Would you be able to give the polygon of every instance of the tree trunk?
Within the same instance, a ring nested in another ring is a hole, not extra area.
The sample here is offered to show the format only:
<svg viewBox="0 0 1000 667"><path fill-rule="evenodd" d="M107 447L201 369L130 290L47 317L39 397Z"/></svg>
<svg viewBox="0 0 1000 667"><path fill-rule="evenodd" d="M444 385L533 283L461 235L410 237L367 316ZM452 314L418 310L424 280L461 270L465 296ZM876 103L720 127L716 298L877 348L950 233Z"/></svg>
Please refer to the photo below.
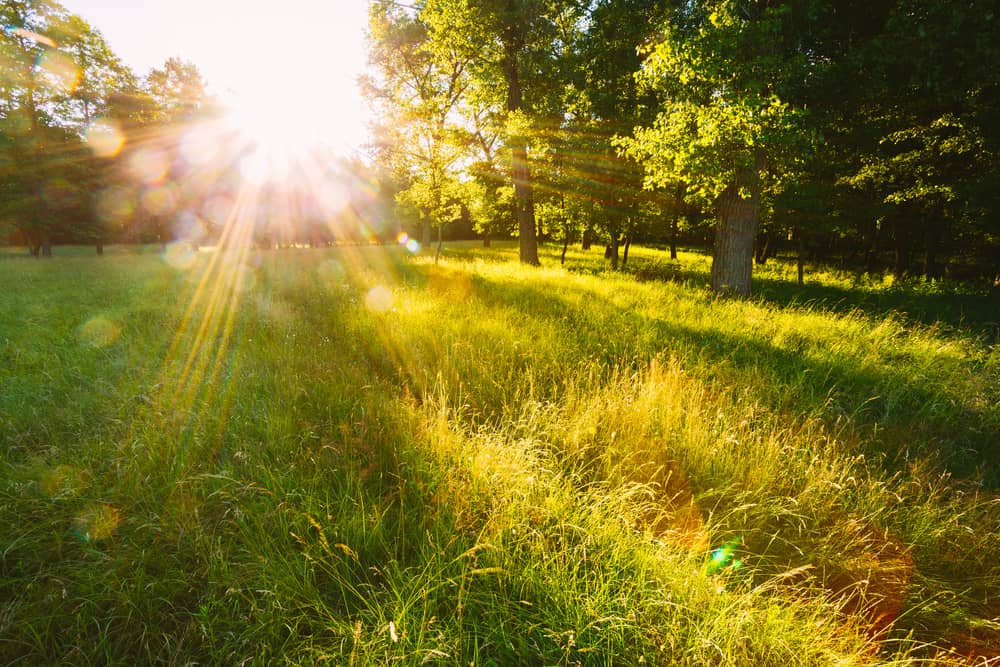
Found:
<svg viewBox="0 0 1000 667"><path fill-rule="evenodd" d="M754 252L754 239L759 222L761 185L760 178L760 164L750 167L742 167L737 170L735 182L724 191L718 201L718 217L711 274L711 289L718 294L748 297L751 293L751 281ZM740 195L742 189L750 196L745 198Z"/></svg>
<svg viewBox="0 0 1000 667"><path fill-rule="evenodd" d="M104 245L102 241L98 241L97 243L96 241L96 254L99 256L103 256L104 252Z"/></svg>
<svg viewBox="0 0 1000 667"><path fill-rule="evenodd" d="M38 241L33 233L27 230L23 230L23 234L25 238L25 241L28 247L29 254L33 257L37 259L40 255L41 243Z"/></svg>
<svg viewBox="0 0 1000 667"><path fill-rule="evenodd" d="M519 258L522 263L536 266L540 264L537 251L536 223L534 209L530 166L528 162L527 145L523 138L511 138L512 171L515 200L515 207L519 233ZM506 108L509 113L520 111L523 103L523 94L519 78L518 53L520 49L518 27L511 25L502 36L504 50L503 69L508 89L507 93ZM509 5L513 11L513 1L509 0Z"/></svg>
<svg viewBox="0 0 1000 667"><path fill-rule="evenodd" d="M797 283L799 287L804 287L804 271L805 255L806 251L804 235L801 229L796 229L794 233L796 238L798 251L797 254Z"/></svg>
<svg viewBox="0 0 1000 667"><path fill-rule="evenodd" d="M618 234L615 232L611 234L609 242L605 250L605 257L611 261L611 266L612 270L617 270L619 266L619 241Z"/></svg>
<svg viewBox="0 0 1000 667"><path fill-rule="evenodd" d="M564 242L561 255L560 261L561 265L565 265L565 260L569 245L570 241L570 235L568 229L564 235Z"/></svg>
<svg viewBox="0 0 1000 667"><path fill-rule="evenodd" d="M678 256L677 251L678 223L678 220L675 216L671 223L670 250L670 260L677 260Z"/></svg>
<svg viewBox="0 0 1000 667"><path fill-rule="evenodd" d="M624 269L627 265L630 247L632 242L632 238L630 234L629 236L626 236L625 241L622 260L621 264L621 268Z"/></svg>
<svg viewBox="0 0 1000 667"><path fill-rule="evenodd" d="M443 243L443 224L439 224L437 228L438 234L437 245L435 253L435 264L437 264L439 260L442 251Z"/></svg>
<svg viewBox="0 0 1000 667"><path fill-rule="evenodd" d="M513 148L513 164L514 187L516 203L516 212L519 234L519 258L522 263L536 266L540 264L537 251L537 242L533 201L533 193L531 183L530 168L527 162L527 150L525 146L519 145Z"/></svg>
<svg viewBox="0 0 1000 667"><path fill-rule="evenodd" d="M429 248L431 241L431 225L429 217L428 217L421 221L421 239L420 244L422 248Z"/></svg>
<svg viewBox="0 0 1000 667"><path fill-rule="evenodd" d="M489 230L485 230L483 238L483 248L491 248L491 235Z"/></svg>
<svg viewBox="0 0 1000 667"><path fill-rule="evenodd" d="M591 231L589 227L585 228L582 236L581 249L585 251L590 249L592 246L592 240Z"/></svg>
<svg viewBox="0 0 1000 667"><path fill-rule="evenodd" d="M938 264L937 260L942 242L942 231L941 226L933 221L928 221L925 237L925 248L923 266L923 272L925 277L930 278L939 278L941 275L941 269Z"/></svg>
<svg viewBox="0 0 1000 667"><path fill-rule="evenodd" d="M874 272L876 268L876 262L879 250L879 235L881 224L877 220L872 222L869 246L866 253L865 264L865 271L870 274Z"/></svg>
<svg viewBox="0 0 1000 667"><path fill-rule="evenodd" d="M893 229L895 256L894 273L896 278L903 278L909 273L910 265L910 242L908 230L905 227L904 221L900 219L895 219Z"/></svg>
<svg viewBox="0 0 1000 667"><path fill-rule="evenodd" d="M764 265L769 258L773 235L768 233L764 233L757 236L757 244L755 258L755 263L758 265Z"/></svg>

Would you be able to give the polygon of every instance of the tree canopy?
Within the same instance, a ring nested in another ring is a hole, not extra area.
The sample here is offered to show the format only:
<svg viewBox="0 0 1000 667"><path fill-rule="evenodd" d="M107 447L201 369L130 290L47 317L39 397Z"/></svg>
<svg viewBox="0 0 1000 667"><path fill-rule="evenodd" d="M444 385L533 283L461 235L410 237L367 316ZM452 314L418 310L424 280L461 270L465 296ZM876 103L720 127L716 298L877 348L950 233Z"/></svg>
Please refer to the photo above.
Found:
<svg viewBox="0 0 1000 667"><path fill-rule="evenodd" d="M402 9L390 2L399 27L419 33L422 53L437 64L461 58L463 82L446 115L457 136L475 136L488 118L504 140L488 171L514 188L512 219L522 240L522 262L535 263L534 236L603 234L617 262L618 242L632 237L676 239L680 223L689 228L705 218L716 221L712 288L721 293L749 294L753 260L763 261L783 239L795 239L799 255L848 261L865 270L889 269L900 275L986 275L998 272L997 245L997 20L990 2L944 4L921 0L826 3L815 0L757 0L545 2L430 0ZM482 163L475 140L458 140L445 170L461 183ZM372 61L387 79L393 66L384 27L372 17ZM479 206L476 215L495 216L497 210ZM415 143L397 136L399 146Z"/></svg>

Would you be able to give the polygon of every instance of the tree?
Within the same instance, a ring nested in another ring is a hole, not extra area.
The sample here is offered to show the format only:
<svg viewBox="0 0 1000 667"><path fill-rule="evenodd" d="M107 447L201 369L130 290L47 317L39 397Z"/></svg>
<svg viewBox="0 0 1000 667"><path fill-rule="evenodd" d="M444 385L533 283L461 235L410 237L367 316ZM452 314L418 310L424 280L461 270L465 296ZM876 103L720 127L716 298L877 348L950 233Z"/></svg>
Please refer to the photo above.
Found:
<svg viewBox="0 0 1000 667"><path fill-rule="evenodd" d="M106 231L95 212L96 196L110 175L113 156L122 143L120 130L111 117L116 94L136 87L135 77L110 50L100 33L81 18L66 11L57 2L33 1L5 3L0 11L0 20L6 27L0 42L0 52L5 66L0 81L2 93L0 131L6 138L0 149L9 168L3 170L5 196L3 207L34 256L49 256L53 242L96 242L99 253ZM102 150L98 135L106 131L109 135Z"/></svg>
<svg viewBox="0 0 1000 667"><path fill-rule="evenodd" d="M379 156L406 185L396 196L401 206L413 208L421 220L422 243L429 246L431 228L437 228L440 242L443 225L456 218L457 164L466 151L460 130L455 124L456 110L468 85L467 75L468 57L460 53L430 49L428 28L418 12L407 11L391 2L373 2L369 19L370 60L376 66L378 75L364 79L366 95L381 111L380 123L376 129Z"/></svg>
<svg viewBox="0 0 1000 667"><path fill-rule="evenodd" d="M537 118L563 111L554 108L560 81L558 74L558 56L564 36L559 28L576 23L583 10L579 3L563 0L428 0L421 14L429 28L431 44L437 53L461 53L470 60L471 86L482 100L490 99L493 108L502 113L506 137L506 159L515 196L515 215L517 222L521 263L539 265L537 249L537 228L534 210L534 188L529 146Z"/></svg>
<svg viewBox="0 0 1000 667"><path fill-rule="evenodd" d="M61 166L76 153L72 138L58 123L59 100L71 92L75 82L75 71L71 62L49 35L53 24L66 14L58 3L39 0L5 3L0 10L0 21L4 26L2 41L3 74L0 80L3 90L3 131L6 151L5 160L11 167L7 170L5 189L11 196L3 202L4 213L11 218L34 256L49 256L56 222L54 215L64 198L48 199L47 191L65 190L57 180Z"/></svg>
<svg viewBox="0 0 1000 667"><path fill-rule="evenodd" d="M964 255L967 260L998 273L996 244L998 212L1000 125L1000 21L994 3L978 0L965 3L937 3L926 0L897 0L886 7L865 40L856 40L849 60L855 73L841 107L852 124L862 128L836 136L848 155L839 182L874 200L893 248L893 268L898 277L916 272L933 277L941 275L948 256ZM914 258L923 255L918 268Z"/></svg>
<svg viewBox="0 0 1000 667"><path fill-rule="evenodd" d="M636 78L644 57L639 48L655 36L667 13L668 4L659 0L601 0L593 5L574 54L573 98L571 119L568 125L572 136L568 146L569 162L578 184L569 191L594 198L592 227L604 229L609 243L607 251L614 268L619 264L619 244L623 236L627 245L634 232L647 223L651 193L643 191L643 167L629 156L620 154L613 140L614 136L628 134L634 127L652 122L655 116L656 97L652 90L639 88Z"/></svg>
<svg viewBox="0 0 1000 667"><path fill-rule="evenodd" d="M798 87L818 65L803 52L796 27L809 2L795 8L775 0L724 2L709 1L684 3L674 10L664 30L665 38L652 49L642 71L642 81L661 95L662 107L653 124L638 128L632 137L621 141L626 153L644 163L648 186L686 186L687 197L715 211L717 223L710 287L719 294L750 295L754 239L760 222L761 202L765 187L791 168L809 152L816 138L805 107L797 97Z"/></svg>
<svg viewBox="0 0 1000 667"><path fill-rule="evenodd" d="M191 119L200 111L204 109L209 101L206 90L206 84L195 63L172 57L167 59L162 67L152 69L146 77L146 87L150 95L157 105L159 116L156 120L162 123L174 123Z"/></svg>

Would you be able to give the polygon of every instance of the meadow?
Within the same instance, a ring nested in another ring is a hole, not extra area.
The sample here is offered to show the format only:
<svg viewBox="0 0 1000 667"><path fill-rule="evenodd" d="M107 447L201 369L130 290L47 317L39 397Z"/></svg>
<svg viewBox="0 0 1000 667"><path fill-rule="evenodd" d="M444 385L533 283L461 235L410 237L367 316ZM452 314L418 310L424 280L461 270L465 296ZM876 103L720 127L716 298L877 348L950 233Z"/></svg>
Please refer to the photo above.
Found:
<svg viewBox="0 0 1000 667"><path fill-rule="evenodd" d="M897 283L815 271L796 287L793 266L773 261L757 269L754 299L718 300L707 291L707 258L635 247L625 272L607 272L599 250L572 252L560 267L557 248L543 249L542 269L521 268L512 245L495 248L448 245L440 262L395 246L199 253L172 245L164 255L111 250L102 259L74 252L46 261L0 260L0 664L941 665L1000 665L1000 307L988 297L949 283Z"/></svg>

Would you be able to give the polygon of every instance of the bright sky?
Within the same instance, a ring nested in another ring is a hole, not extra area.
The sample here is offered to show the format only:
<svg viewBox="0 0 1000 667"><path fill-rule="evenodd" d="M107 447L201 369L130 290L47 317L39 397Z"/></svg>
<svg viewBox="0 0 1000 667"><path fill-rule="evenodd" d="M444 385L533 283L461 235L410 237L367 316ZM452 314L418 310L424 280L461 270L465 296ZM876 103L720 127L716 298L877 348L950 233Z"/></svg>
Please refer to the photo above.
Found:
<svg viewBox="0 0 1000 667"><path fill-rule="evenodd" d="M245 113L246 123L294 135L293 140L321 139L343 150L355 149L364 141L366 109L355 82L365 63L364 36L367 19L368 0L137 0L62 0L62 4L102 32L112 49L141 76L174 55L196 63L213 92L232 100Z"/></svg>

